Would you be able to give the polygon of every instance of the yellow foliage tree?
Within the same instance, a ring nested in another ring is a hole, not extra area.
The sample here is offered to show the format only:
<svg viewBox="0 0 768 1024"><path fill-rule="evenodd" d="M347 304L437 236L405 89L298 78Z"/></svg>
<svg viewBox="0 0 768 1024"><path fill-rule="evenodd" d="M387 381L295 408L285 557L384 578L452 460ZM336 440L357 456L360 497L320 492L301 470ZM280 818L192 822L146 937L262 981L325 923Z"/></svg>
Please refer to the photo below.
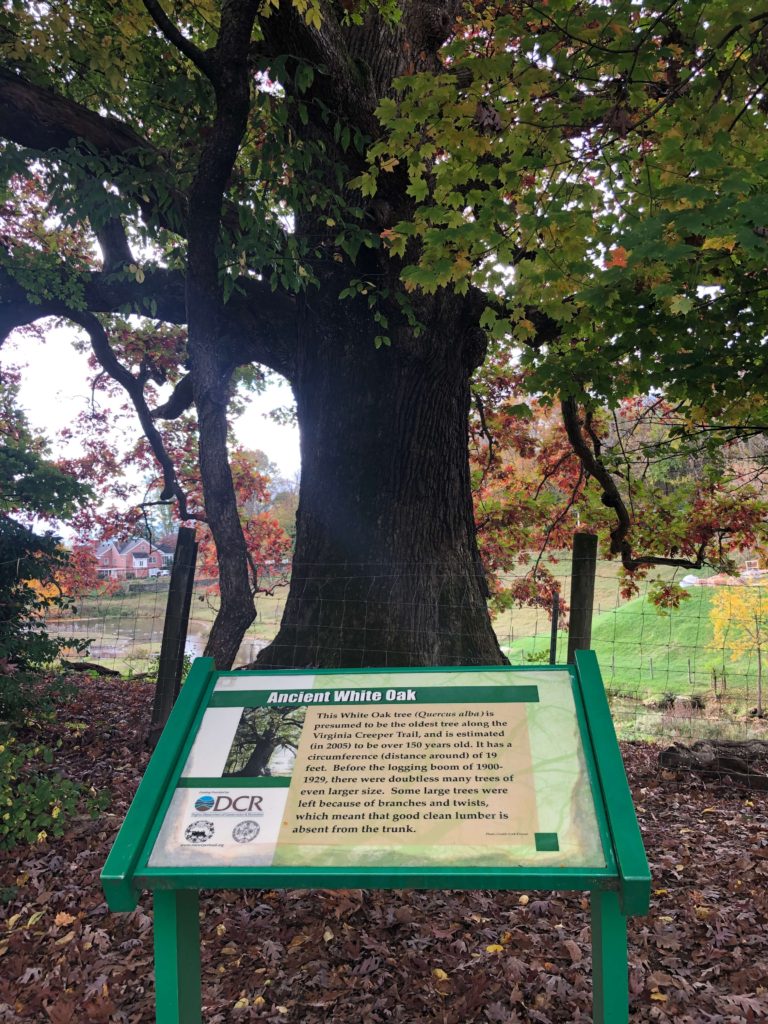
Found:
<svg viewBox="0 0 768 1024"><path fill-rule="evenodd" d="M718 588L713 601L710 615L714 631L712 647L723 651L728 650L733 661L744 655L755 652L757 657L757 715L763 717L762 677L764 656L768 651L768 587L754 584Z"/></svg>

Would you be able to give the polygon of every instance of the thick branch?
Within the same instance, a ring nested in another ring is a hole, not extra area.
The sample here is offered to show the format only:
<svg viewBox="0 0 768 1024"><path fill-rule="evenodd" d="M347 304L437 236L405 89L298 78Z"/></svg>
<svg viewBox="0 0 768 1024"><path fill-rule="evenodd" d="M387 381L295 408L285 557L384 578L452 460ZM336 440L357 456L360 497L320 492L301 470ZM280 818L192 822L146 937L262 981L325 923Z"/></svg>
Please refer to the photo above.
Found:
<svg viewBox="0 0 768 1024"><path fill-rule="evenodd" d="M51 90L42 88L7 69L0 67L0 135L25 147L39 150L64 149L74 140L83 139L103 156L120 157L140 151L154 158L159 154L147 141L117 119L97 114Z"/></svg>
<svg viewBox="0 0 768 1024"><path fill-rule="evenodd" d="M82 286L84 307L91 312L114 313L127 306L139 315L148 315L151 309L156 319L176 324L185 324L184 276L177 272L155 269L148 271L143 282L139 283L127 275L121 279L114 274L95 272L80 276L78 281ZM56 298L48 298L30 302L25 290L6 269L0 268L0 345L12 329L35 321L46 316L69 316L71 306ZM64 268L62 268L62 284L64 280Z"/></svg>
<svg viewBox="0 0 768 1024"><path fill-rule="evenodd" d="M102 254L104 273L112 273L133 262L133 258L125 229L120 217L114 217L94 229Z"/></svg>
<svg viewBox="0 0 768 1024"><path fill-rule="evenodd" d="M157 419L164 419L169 420L176 419L193 406L194 402L192 375L187 373L175 387L168 401L152 410L152 418Z"/></svg>
<svg viewBox="0 0 768 1024"><path fill-rule="evenodd" d="M279 292L273 292L267 283L253 279L242 279L237 290L223 310L221 328L225 335L221 340L228 345L237 365L258 362L289 378L293 375L297 333L295 297ZM140 283L130 276L95 272L81 276L85 309L93 313L115 313L129 306L136 314L179 325L187 323L184 275L179 272L155 268L147 270L144 280ZM24 288L4 269L0 268L0 346L12 330L48 316L69 317L72 308L62 301L54 298L31 302Z"/></svg>
<svg viewBox="0 0 768 1024"><path fill-rule="evenodd" d="M118 159L126 169L141 170L141 184L137 184L133 199L139 204L145 216L173 231L183 233L186 216L186 200L167 179L162 186L163 206L152 198L147 169L152 166L154 175L163 177L163 154L127 125L115 118L98 114L51 90L37 86L6 68L0 67L0 136L29 149L43 152L59 150L84 142L103 159ZM124 188L129 187L122 179L119 184Z"/></svg>

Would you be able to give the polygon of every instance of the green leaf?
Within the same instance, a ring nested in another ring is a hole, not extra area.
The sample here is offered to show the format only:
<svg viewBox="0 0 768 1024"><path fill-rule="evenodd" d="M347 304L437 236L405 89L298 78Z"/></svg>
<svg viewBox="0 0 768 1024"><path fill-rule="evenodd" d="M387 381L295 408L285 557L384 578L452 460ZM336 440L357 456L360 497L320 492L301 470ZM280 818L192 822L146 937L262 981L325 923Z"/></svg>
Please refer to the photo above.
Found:
<svg viewBox="0 0 768 1024"><path fill-rule="evenodd" d="M674 295L669 303L671 312L676 315L684 315L690 312L693 307L694 303L693 299L689 296L683 295Z"/></svg>

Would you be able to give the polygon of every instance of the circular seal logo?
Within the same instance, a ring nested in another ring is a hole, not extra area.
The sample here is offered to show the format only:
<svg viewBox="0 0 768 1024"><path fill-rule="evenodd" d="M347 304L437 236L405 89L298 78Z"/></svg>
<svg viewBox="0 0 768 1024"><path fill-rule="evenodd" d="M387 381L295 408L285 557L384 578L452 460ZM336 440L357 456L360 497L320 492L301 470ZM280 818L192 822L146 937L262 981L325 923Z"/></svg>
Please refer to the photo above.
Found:
<svg viewBox="0 0 768 1024"><path fill-rule="evenodd" d="M214 798L209 795L204 795L197 799L194 805L196 810L200 812L206 812L212 810L214 803Z"/></svg>
<svg viewBox="0 0 768 1024"><path fill-rule="evenodd" d="M185 831L185 837L188 842L194 844L202 844L207 842L213 835L215 830L213 822L206 820L199 820L188 825Z"/></svg>
<svg viewBox="0 0 768 1024"><path fill-rule="evenodd" d="M233 839L239 843L245 843L253 841L259 835L260 827L258 823L250 821L242 821L233 828L232 835Z"/></svg>

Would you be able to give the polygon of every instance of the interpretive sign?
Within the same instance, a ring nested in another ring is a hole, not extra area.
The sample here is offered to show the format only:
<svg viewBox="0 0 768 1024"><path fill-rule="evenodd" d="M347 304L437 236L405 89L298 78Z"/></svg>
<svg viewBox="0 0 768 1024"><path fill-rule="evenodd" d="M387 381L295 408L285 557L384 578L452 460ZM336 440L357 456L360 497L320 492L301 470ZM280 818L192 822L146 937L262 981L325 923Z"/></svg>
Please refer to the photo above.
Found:
<svg viewBox="0 0 768 1024"><path fill-rule="evenodd" d="M617 996L596 954L596 1021L626 1021L626 914L646 911L649 891L648 871L595 658L586 651L574 667L238 673L216 673L202 658L195 663L102 875L111 908L132 909L142 886L156 890L168 927L180 942L180 922L198 932L188 898L196 888L323 886L591 889L598 933L618 929L619 950L625 949ZM178 985L160 1021L199 1021L199 1000L182 1013Z"/></svg>

